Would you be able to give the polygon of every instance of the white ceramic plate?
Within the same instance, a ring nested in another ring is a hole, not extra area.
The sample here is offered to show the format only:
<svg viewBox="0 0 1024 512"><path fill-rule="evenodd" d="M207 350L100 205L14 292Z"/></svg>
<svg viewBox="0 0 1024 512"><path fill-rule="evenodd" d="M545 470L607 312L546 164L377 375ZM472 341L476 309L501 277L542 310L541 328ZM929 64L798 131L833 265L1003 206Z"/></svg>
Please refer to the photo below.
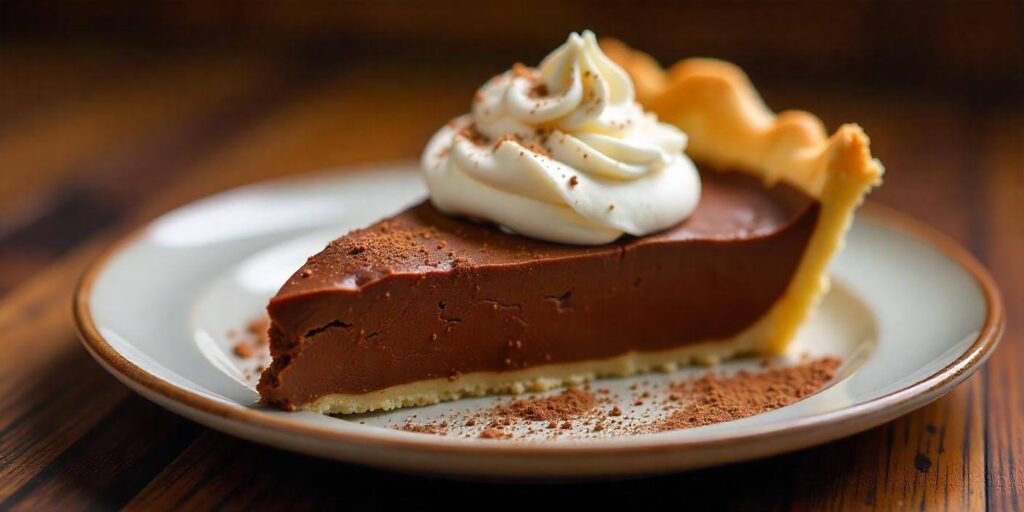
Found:
<svg viewBox="0 0 1024 512"><path fill-rule="evenodd" d="M255 363L233 356L229 334L261 314L266 303L291 272L332 238L413 204L425 195L420 180L408 165L252 185L201 200L163 216L107 252L85 274L76 295L75 313L86 347L100 363L125 384L160 405L203 424L257 442L318 456L418 472L483 476L568 477L656 473L743 460L801 448L853 434L892 419L943 395L977 369L994 348L1003 327L1003 308L990 276L969 254L934 231L891 211L870 206L860 215L832 272L834 286L787 356L831 354L845 358L838 376L827 389L795 404L736 421L683 430L642 435L588 434L581 428L550 439L487 440L466 431L444 437L396 430L415 414L417 422L490 408L499 398L481 398L352 418L337 418L304 412L288 413L258 406L253 378L245 376ZM634 382L676 380L699 370L685 369L675 373L602 381L600 385L628 398ZM726 364L725 371L756 364L742 361Z"/></svg>

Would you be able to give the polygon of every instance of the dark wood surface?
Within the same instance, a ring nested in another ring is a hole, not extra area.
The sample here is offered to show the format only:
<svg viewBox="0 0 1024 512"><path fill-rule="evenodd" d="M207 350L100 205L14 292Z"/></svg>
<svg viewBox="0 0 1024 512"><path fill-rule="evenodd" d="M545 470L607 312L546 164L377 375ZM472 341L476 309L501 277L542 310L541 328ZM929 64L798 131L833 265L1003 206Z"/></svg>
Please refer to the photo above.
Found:
<svg viewBox="0 0 1024 512"><path fill-rule="evenodd" d="M118 236L177 205L254 180L394 159L416 158L427 137L447 119L465 110L474 87L509 62L463 61L451 66L438 54L420 51L288 52L155 51L98 44L63 45L35 41L0 44L0 510L111 508L154 509L384 507L439 501L452 506L484 506L495 503L531 509L561 498L582 504L766 510L948 510L1013 509L1024 500L1024 215L1024 99L1018 90L993 95L886 85L880 80L795 81L766 71L753 77L774 109L801 108L817 112L831 129L846 121L860 122L872 137L874 152L887 166L886 183L873 198L924 220L959 240L991 268L1004 293L1010 322L1001 346L983 370L943 399L895 421L842 441L769 459L661 477L606 483L523 485L455 481L398 474L291 454L242 441L183 420L135 395L100 368L79 345L70 317L70 293L84 266Z"/></svg>

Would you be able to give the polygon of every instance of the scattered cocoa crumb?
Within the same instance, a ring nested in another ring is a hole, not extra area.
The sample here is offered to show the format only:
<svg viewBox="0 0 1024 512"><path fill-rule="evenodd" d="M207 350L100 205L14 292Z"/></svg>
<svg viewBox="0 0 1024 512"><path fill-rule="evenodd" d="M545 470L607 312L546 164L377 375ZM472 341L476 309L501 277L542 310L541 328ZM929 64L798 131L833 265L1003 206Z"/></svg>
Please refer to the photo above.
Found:
<svg viewBox="0 0 1024 512"><path fill-rule="evenodd" d="M508 439L512 437L509 434L503 431L496 428L487 428L481 432L479 437L486 439Z"/></svg>
<svg viewBox="0 0 1024 512"><path fill-rule="evenodd" d="M233 352L237 357L246 358L252 357L255 353L255 347L250 343L246 341L240 341L235 344L233 348Z"/></svg>
<svg viewBox="0 0 1024 512"><path fill-rule="evenodd" d="M270 325L270 321L268 317L265 316L261 316L249 321L246 327L248 333L256 335L266 335Z"/></svg>
<svg viewBox="0 0 1024 512"><path fill-rule="evenodd" d="M471 427L476 425L477 423L476 419L474 418L469 418L465 423L465 425Z"/></svg>
<svg viewBox="0 0 1024 512"><path fill-rule="evenodd" d="M568 181L568 183L570 187L574 187L578 185L578 180L577 176L572 176Z"/></svg>
<svg viewBox="0 0 1024 512"><path fill-rule="evenodd" d="M561 424L560 428L563 429L571 429L572 427L572 422L568 420L566 420Z"/></svg>
<svg viewBox="0 0 1024 512"><path fill-rule="evenodd" d="M436 435L447 435L446 423L439 425L410 423L403 424L400 428L400 430L411 432Z"/></svg>
<svg viewBox="0 0 1024 512"><path fill-rule="evenodd" d="M619 406L618 407L617 405L613 407L609 413L610 416L616 416L614 417L622 416L623 413Z"/></svg>
<svg viewBox="0 0 1024 512"><path fill-rule="evenodd" d="M231 351L236 357L256 361L267 356L266 351L258 349L269 345L269 339L268 333L270 321L264 314L249 321L241 332L233 329L229 331L228 337L234 341ZM261 363L259 367L246 369L243 373L247 372L254 377L263 371L264 367Z"/></svg>

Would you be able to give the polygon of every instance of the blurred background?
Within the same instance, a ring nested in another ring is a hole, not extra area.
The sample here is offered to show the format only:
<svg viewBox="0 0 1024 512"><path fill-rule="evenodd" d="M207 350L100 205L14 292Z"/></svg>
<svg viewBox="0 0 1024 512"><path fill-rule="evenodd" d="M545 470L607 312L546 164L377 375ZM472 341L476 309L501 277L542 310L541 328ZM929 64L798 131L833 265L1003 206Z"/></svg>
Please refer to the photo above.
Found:
<svg viewBox="0 0 1024 512"><path fill-rule="evenodd" d="M870 198L920 218L961 242L992 270L1006 298L1008 330L997 352L978 375L942 399L897 421L845 440L763 461L662 478L568 488L565 492L635 505L637 497L679 496L742 510L904 508L1019 508L1024 439L1024 213L1024 2L599 1L433 2L423 1L64 1L0 0L0 376L5 411L0 416L0 508L60 509L116 507L155 496L180 508L252 508L254 502L291 507L348 498L339 481L385 499L411 502L425 495L544 504L536 488L486 487L416 479L289 455L208 431L136 397L106 373L79 347L67 306L77 277L105 246L156 216L194 199L257 180L417 158L427 138L448 119L467 111L474 89L518 60L533 65L574 31L589 28L651 53L665 65L689 56L714 56L741 64L774 110L806 109L820 116L831 131L844 122L859 122L871 137L874 154L886 165L885 185Z"/></svg>
<svg viewBox="0 0 1024 512"><path fill-rule="evenodd" d="M819 113L830 129L849 121L859 121L873 138L875 152L888 167L887 184L875 198L921 215L967 242L985 224L953 205L979 201L985 186L984 156L993 144L1019 144L1024 83L1024 5L1011 2L608 2L520 0L516 2L433 1L297 2L218 0L195 2L70 1L59 2L0 1L0 291L9 290L56 257L97 234L138 223L185 201L248 181L381 160L416 158L427 137L446 120L465 111L474 88L518 60L533 65L572 31L591 27L600 36L617 37L667 63L689 56L715 56L741 64L775 110L798 108Z"/></svg>

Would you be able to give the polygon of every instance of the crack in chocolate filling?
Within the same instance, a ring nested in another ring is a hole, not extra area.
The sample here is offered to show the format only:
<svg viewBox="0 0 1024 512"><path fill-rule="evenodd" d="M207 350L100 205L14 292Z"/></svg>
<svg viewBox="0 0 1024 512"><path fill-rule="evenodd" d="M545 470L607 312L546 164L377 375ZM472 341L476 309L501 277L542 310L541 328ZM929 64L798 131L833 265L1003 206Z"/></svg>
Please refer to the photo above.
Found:
<svg viewBox="0 0 1024 512"><path fill-rule="evenodd" d="M330 329L339 328L350 328L353 324L339 320L334 320L321 326L315 327L307 331L303 336L307 338L310 338Z"/></svg>
<svg viewBox="0 0 1024 512"><path fill-rule="evenodd" d="M640 238L624 237L612 244L585 247L554 244L508 234L492 226L442 214L425 202L392 217L337 239L298 270L270 302L272 364L264 373L257 389L268 403L289 409L331 393L360 394L410 382L475 372L516 370L540 365L606 359L634 351L659 351L738 334L761 318L785 292L817 223L819 202L785 183L766 188L758 179L740 172L702 171L702 200L691 217L669 230Z"/></svg>

